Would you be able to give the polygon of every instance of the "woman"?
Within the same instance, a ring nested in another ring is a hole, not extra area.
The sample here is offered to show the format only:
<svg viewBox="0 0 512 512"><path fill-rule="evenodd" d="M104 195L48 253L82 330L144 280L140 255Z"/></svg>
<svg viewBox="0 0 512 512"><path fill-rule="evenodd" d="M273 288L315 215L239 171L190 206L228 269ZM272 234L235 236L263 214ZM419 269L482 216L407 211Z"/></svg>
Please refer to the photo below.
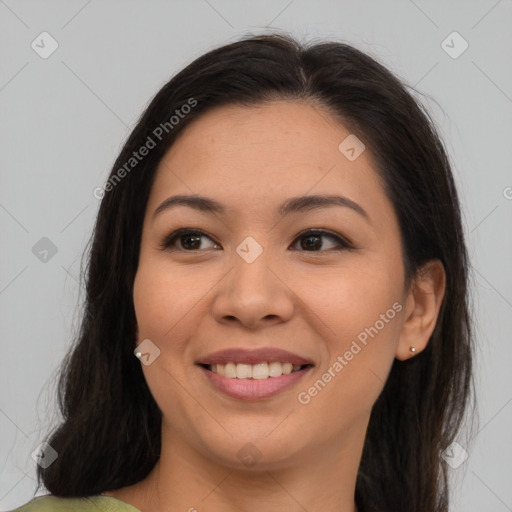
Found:
<svg viewBox="0 0 512 512"><path fill-rule="evenodd" d="M59 400L64 420L47 440L58 456L51 464L38 466L38 480L50 493L16 510L223 511L332 510L348 512L447 512L449 501L447 451L453 449L472 396L472 336L467 297L468 264L457 193L446 152L429 117L395 76L370 57L348 45L331 41L303 46L287 35L252 36L206 53L181 71L158 92L126 142L104 188L94 191L102 199L91 247L87 278L87 298L78 343L64 362Z"/></svg>

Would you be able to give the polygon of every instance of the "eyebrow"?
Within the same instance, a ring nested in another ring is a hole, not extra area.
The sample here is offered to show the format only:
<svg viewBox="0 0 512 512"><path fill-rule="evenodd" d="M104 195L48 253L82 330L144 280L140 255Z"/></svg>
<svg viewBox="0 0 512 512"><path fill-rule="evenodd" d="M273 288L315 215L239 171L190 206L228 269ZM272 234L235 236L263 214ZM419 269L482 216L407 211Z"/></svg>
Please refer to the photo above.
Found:
<svg viewBox="0 0 512 512"><path fill-rule="evenodd" d="M309 195L307 196L293 197L288 199L277 208L276 213L281 217L294 213L336 206L349 208L362 216L365 220L371 224L370 217L364 208L357 203L346 197L335 195ZM156 209L153 214L153 218L164 211L176 206L186 206L197 210L222 214L226 214L226 207L217 201L208 197L197 195L175 195L164 200Z"/></svg>

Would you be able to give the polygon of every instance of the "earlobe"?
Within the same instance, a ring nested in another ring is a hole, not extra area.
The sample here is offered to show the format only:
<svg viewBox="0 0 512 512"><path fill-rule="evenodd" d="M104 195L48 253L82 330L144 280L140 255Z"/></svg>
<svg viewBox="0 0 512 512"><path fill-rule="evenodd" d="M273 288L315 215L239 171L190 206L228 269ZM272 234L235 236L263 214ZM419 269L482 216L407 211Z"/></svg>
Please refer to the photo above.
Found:
<svg viewBox="0 0 512 512"><path fill-rule="evenodd" d="M404 317L399 339L396 349L395 357L401 361L409 359L425 349L435 328L445 292L446 282L446 276L443 264L439 259L429 261L420 268L411 286L404 310Z"/></svg>

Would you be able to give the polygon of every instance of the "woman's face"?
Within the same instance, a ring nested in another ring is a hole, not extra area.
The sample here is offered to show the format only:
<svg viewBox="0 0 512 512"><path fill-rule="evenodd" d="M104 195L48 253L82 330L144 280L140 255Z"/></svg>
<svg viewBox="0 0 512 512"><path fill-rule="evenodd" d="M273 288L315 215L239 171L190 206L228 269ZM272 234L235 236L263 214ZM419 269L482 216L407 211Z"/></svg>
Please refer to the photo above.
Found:
<svg viewBox="0 0 512 512"><path fill-rule="evenodd" d="M144 223L139 265L134 285L134 302L138 326L137 343L145 342L142 368L150 389L164 416L163 435L177 446L185 446L210 460L234 467L277 468L344 452L348 458L361 448L372 406L382 390L395 357L404 350L400 332L407 312L400 234L396 216L380 182L373 159L345 127L323 112L302 101L278 101L255 107L229 106L210 111L189 126L161 161L149 199ZM169 204L169 197L186 195L196 202ZM200 196L216 203L218 210L213 211L198 201ZM169 239L171 234L184 227L194 232Z"/></svg>

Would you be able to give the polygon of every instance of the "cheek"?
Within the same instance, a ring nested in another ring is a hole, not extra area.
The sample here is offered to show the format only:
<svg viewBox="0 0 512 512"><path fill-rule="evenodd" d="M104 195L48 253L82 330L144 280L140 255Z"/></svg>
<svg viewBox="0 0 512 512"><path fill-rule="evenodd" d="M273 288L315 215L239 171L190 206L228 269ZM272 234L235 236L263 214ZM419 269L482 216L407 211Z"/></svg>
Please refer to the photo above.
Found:
<svg viewBox="0 0 512 512"><path fill-rule="evenodd" d="M331 276L314 281L314 286L310 285L298 294L308 298L307 305L315 314L310 317L315 318L316 330L321 333L326 347L320 366L302 388L303 395L297 399L302 404L317 410L320 417L328 417L334 420L340 413L352 417L367 415L383 388L395 357L395 347L399 335L402 309L401 298L401 280L395 272L377 267L366 266L359 269L354 266L345 272L338 271Z"/></svg>
<svg viewBox="0 0 512 512"><path fill-rule="evenodd" d="M189 367L197 349L197 339L193 344L190 340L211 326L202 327L211 320L208 291L213 289L219 278L186 269L181 270L171 267L165 262L156 261L152 258L151 262L141 261L134 281L133 294L135 312L138 330L137 343L149 338L161 351L154 368L166 369L181 381L188 378ZM151 370L153 365L144 368Z"/></svg>
<svg viewBox="0 0 512 512"><path fill-rule="evenodd" d="M360 314L349 322L340 321L335 327L340 334L326 339L327 351L328 355L317 370L303 385L297 398L298 402L306 408L307 414L311 417L318 417L321 423L332 425L334 430L341 424L348 425L357 418L364 418L368 417L375 402L382 391L386 382L395 357L395 346L399 330L399 320L395 309L391 306L383 310L386 321L380 319L368 321ZM393 303L399 308L400 303Z"/></svg>
<svg viewBox="0 0 512 512"><path fill-rule="evenodd" d="M377 323L377 327L382 343L395 339L397 332L397 322L393 322L400 308L392 306L396 302L402 300L402 289L401 268L397 263L394 268L384 265L375 258L372 262L369 258L363 262L336 269L300 280L294 280L292 287L296 294L305 305L302 311L317 325L317 332L324 335L330 349L339 352L349 348L351 340L356 338L360 333L363 342L365 332Z"/></svg>
<svg viewBox="0 0 512 512"><path fill-rule="evenodd" d="M183 381L183 361L186 348L186 337L183 333L184 326L188 320L187 313L191 308L183 293L178 295L176 278L172 280L154 266L146 266L141 263L135 278L133 290L133 296L137 327L137 344L149 339L154 353L158 355L151 364L142 366L147 383L160 407L169 407L175 398L171 391L173 378ZM161 395L161 389L166 391Z"/></svg>
<svg viewBox="0 0 512 512"><path fill-rule="evenodd" d="M202 292L197 287L191 286L190 277L185 277L186 273L172 272L157 263L146 264L142 260L134 281L133 295L135 311L140 339L147 338L158 340L163 340L182 329L183 320L189 315Z"/></svg>
<svg viewBox="0 0 512 512"><path fill-rule="evenodd" d="M176 418L186 418L185 411L191 408L189 396L184 390L187 385L189 369L184 362L190 360L189 347L189 335L193 330L195 308L201 294L190 287L190 281L188 277L188 289L185 282L180 283L180 273L172 273L162 268L156 263L146 265L142 259L134 281L133 294L138 331L137 344L148 338L159 349L159 354L150 365L142 365L144 377L152 394L162 412L174 411ZM181 421L175 421L175 427L185 431L187 426ZM196 414L200 419L200 410L194 410L194 404L187 414Z"/></svg>

